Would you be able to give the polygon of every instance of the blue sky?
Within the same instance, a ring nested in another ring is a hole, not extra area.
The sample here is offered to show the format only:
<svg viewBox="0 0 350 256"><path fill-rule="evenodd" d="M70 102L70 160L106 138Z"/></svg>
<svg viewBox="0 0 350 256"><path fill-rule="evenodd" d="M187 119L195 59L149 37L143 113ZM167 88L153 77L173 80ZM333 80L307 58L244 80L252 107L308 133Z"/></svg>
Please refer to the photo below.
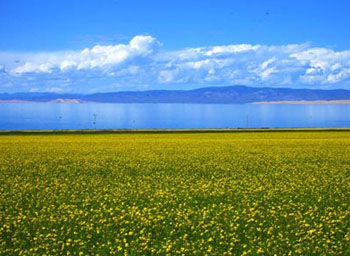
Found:
<svg viewBox="0 0 350 256"><path fill-rule="evenodd" d="M198 87L243 84L254 86L321 88L350 88L350 0L268 1L224 1L186 0L168 1L80 0L0 0L0 92L34 91L83 92L158 89L190 89Z"/></svg>

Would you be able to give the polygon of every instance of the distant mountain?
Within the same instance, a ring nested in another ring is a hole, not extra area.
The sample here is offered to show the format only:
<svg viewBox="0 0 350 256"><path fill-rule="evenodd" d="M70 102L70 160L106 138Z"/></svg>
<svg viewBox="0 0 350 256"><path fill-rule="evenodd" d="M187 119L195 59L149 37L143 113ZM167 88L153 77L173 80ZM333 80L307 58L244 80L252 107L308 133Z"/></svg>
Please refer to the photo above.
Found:
<svg viewBox="0 0 350 256"><path fill-rule="evenodd" d="M298 89L280 88L269 88L267 87L261 88L242 86L229 86L225 87L209 87L185 91L186 90L161 90L139 91L122 92L86 94L67 94L45 93L16 93L10 94L6 93L0 94L0 102L43 102L66 103L96 102L107 103L204 103L225 104L234 103L238 104L243 103L268 102L299 101L323 101L346 100L350 100L350 90L339 89L333 90Z"/></svg>

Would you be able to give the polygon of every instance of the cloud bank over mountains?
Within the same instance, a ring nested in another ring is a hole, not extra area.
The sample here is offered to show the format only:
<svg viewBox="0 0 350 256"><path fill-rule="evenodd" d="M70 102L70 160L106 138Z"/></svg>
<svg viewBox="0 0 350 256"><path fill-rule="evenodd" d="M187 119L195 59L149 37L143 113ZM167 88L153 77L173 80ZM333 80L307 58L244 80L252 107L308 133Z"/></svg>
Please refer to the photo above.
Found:
<svg viewBox="0 0 350 256"><path fill-rule="evenodd" d="M176 89L177 85L190 86L236 85L289 87L320 88L341 88L350 89L350 50L342 51L337 51L327 48L319 48L313 47L309 44L273 45L275 46L242 44L180 49L181 50L165 50L160 42L154 37L147 35L138 35L131 39L128 44L106 45L98 45L78 51L43 52L33 53L9 52L0 52L0 91L27 91L78 92L110 91L134 89L148 89L155 85L169 86L169 89Z"/></svg>

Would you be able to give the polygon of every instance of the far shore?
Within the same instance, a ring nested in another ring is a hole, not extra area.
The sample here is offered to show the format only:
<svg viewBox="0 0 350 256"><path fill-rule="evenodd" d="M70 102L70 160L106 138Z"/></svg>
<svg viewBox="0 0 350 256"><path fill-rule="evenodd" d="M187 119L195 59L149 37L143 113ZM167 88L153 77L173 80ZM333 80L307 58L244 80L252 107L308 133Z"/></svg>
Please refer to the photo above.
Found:
<svg viewBox="0 0 350 256"><path fill-rule="evenodd" d="M251 104L287 104L306 105L350 105L350 100L318 100L314 101L273 101L267 102L269 101L261 102L255 102Z"/></svg>
<svg viewBox="0 0 350 256"><path fill-rule="evenodd" d="M94 103L92 102L87 102L77 99L63 99L59 98L51 101L37 101L19 100L15 100L17 99L11 100L0 100L0 103L7 103L11 104L18 103L44 103L61 104L73 104L90 103Z"/></svg>

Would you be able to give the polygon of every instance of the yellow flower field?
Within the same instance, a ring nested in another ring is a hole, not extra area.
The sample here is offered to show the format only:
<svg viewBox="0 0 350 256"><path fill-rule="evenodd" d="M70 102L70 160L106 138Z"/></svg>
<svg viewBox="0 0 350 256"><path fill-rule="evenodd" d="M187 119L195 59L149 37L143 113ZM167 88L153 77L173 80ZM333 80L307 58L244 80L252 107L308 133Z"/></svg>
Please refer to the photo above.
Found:
<svg viewBox="0 0 350 256"><path fill-rule="evenodd" d="M64 134L0 135L0 255L350 255L350 132L344 131L328 132L266 132L129 134Z"/></svg>

